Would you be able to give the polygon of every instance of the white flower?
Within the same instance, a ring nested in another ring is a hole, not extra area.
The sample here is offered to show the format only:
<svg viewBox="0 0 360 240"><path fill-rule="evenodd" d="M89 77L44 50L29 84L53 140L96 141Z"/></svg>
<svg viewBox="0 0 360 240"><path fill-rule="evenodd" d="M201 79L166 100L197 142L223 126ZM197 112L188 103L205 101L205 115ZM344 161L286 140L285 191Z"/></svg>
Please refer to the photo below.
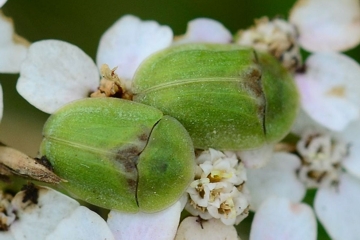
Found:
<svg viewBox="0 0 360 240"><path fill-rule="evenodd" d="M317 225L315 217L311 209L308 205L299 203L291 203L287 198L270 197L263 203L255 214L251 227L250 240L279 239L304 240L304 239L311 240L315 240L317 236Z"/></svg>
<svg viewBox="0 0 360 240"><path fill-rule="evenodd" d="M247 169L247 174L248 178L247 185L251 196L250 205L251 210L256 211L260 207L261 203L269 197L274 196L283 197L287 198L293 202L298 202L302 200L305 195L306 189L305 187L296 174L297 169L302 165L299 158L293 154L277 152L273 154L272 158L266 166L258 169Z"/></svg>
<svg viewBox="0 0 360 240"><path fill-rule="evenodd" d="M189 22L187 28L185 35L181 36L176 36L173 43L174 45L181 44L196 42L219 43L230 43L232 39L232 36L229 30L224 27L221 23L215 20L207 18L198 18Z"/></svg>
<svg viewBox="0 0 360 240"><path fill-rule="evenodd" d="M124 239L145 239L173 240L178 226L181 212L183 208L181 202L179 201L166 210L157 213L151 214L140 213L134 214L121 213L114 210L110 212L106 222L98 215L87 208L79 205L79 203L69 197L49 188L30 185L25 190L18 193L12 199L6 194L0 194L0 239L7 239L11 240L16 239L65 239L90 240L105 239L109 240Z"/></svg>
<svg viewBox="0 0 360 240"><path fill-rule="evenodd" d="M87 97L99 87L99 71L92 59L85 54L81 49L71 44L56 40L45 40L34 43L30 46L29 52L21 68L20 75L17 85L18 92L28 101L33 105L43 111L48 113L52 113L65 104L71 101ZM118 20L109 30L105 32L100 42L97 56L98 66L108 62L111 69L117 66L116 73L125 83L128 83L141 61L152 53L170 45L172 40L173 35L171 29L165 26L161 26L153 21L141 21L136 17L128 15Z"/></svg>
<svg viewBox="0 0 360 240"><path fill-rule="evenodd" d="M313 52L336 51L343 51L352 48L359 44L360 38L360 4L358 0L344 0L340 1L336 0L319 0L303 1L301 0L296 2L291 11L289 19L297 28L299 32L299 41L302 47L307 50Z"/></svg>
<svg viewBox="0 0 360 240"><path fill-rule="evenodd" d="M332 0L314 0L312 1L298 1L294 6L290 14L289 21L296 26L299 32L299 42L302 47L309 51L316 52L307 59L305 64L304 71L297 73L295 78L301 94L301 101L303 109L311 118L329 129L336 131L341 131L351 122L359 118L359 103L360 103L358 83L358 77L360 73L360 65L345 55L335 52L340 51L344 51L354 47L360 43L360 4L358 0L346 0L342 1Z"/></svg>
<svg viewBox="0 0 360 240"><path fill-rule="evenodd" d="M197 157L196 161L198 165L195 179L190 185L187 191L190 197L189 202L185 207L187 211L194 215L198 215L203 219L209 219L213 218L220 219L224 224L229 225L237 224L248 215L248 197L246 189L244 185L246 180L246 174L244 166L237 158L235 153L229 152L222 153L213 149L208 150L203 152Z"/></svg>
<svg viewBox="0 0 360 240"><path fill-rule="evenodd" d="M90 93L95 91L99 83L99 73L95 64L90 57L85 54L81 49L71 44L57 40L43 40L31 44L26 58L21 66L20 77L18 80L16 88L20 95L21 95L34 106L43 111L48 113L52 113L65 104L78 99L88 97Z"/></svg>
<svg viewBox="0 0 360 240"><path fill-rule="evenodd" d="M306 188L317 188L314 204L315 213L331 237L335 239L357 239L360 233L357 223L360 222L360 208L356 203L360 198L360 174L359 152L360 143L358 136L360 135L359 108L360 99L358 79L360 75L360 65L343 54L336 52L347 50L359 44L360 40L360 3L356 0L339 1L335 0L312 0L310 1L297 1L290 14L289 21L299 30L295 43L310 51L316 52L306 60L303 68L297 69L295 79L300 92L302 108L293 130L297 134L302 137L297 146L297 152L298 156L290 153L275 153L271 162L262 169L249 169L247 185L251 195L251 208L258 211L252 224L251 239L281 238L302 239L316 239L316 227L313 214L306 214L301 217L293 214L287 217L281 216L287 210L297 210L289 204L284 210L284 201L297 203L303 199ZM265 43L271 43L278 35L273 24L264 31L254 32L249 31L247 35L250 43L255 45L251 40L261 35ZM283 200L269 197L284 197ZM272 45L262 44L271 49ZM303 230L304 226L309 226L307 230ZM273 35L266 35L271 30ZM311 235L301 235L306 232Z"/></svg>
<svg viewBox="0 0 360 240"><path fill-rule="evenodd" d="M202 171L200 178L209 178L211 182L227 182L231 183L235 185L239 185L246 181L246 173L243 164L239 163L239 161L234 153L230 152L225 152L223 153L210 148L208 151L204 151L197 159L196 161L201 169Z"/></svg>
<svg viewBox="0 0 360 240"><path fill-rule="evenodd" d="M262 208L262 203L270 196L280 196L289 199L294 202L300 202L305 195L304 187L311 188L317 187L314 203L314 208L316 215L327 231L330 236L335 239L356 239L360 232L357 224L360 220L360 208L357 203L360 198L360 149L360 121L356 121L348 126L345 131L338 133L327 131L315 131L317 130L304 131L303 135L297 144L297 153L301 158L289 153L278 153L274 155L277 159L269 163L265 168L257 170L248 170L248 187L252 197L252 201L256 203L257 209ZM260 188L261 183L266 183ZM352 218L352 222L347 220Z"/></svg>
<svg viewBox="0 0 360 240"><path fill-rule="evenodd" d="M191 183L190 186L187 191L189 193L190 197L197 205L200 209L208 207L210 199L210 197L214 197L210 195L213 190L215 189L218 184L219 183L210 183L210 179L208 178L202 178L197 180L196 180Z"/></svg>
<svg viewBox="0 0 360 240"><path fill-rule="evenodd" d="M112 210L109 214L107 221L109 227L114 234L115 240L130 239L137 239L150 240L154 239L161 240L173 240L177 230L179 224L180 216L181 212L183 208L179 200L178 202L163 211L151 214L141 213L131 214L123 213L116 211Z"/></svg>
<svg viewBox="0 0 360 240"><path fill-rule="evenodd" d="M359 85L360 65L352 59L341 53L329 52L313 53L305 62L305 72L298 72L295 76L295 80L301 95L301 102L303 110L314 120L325 127L335 131L340 131L346 128L349 123L359 118L360 115L359 110L360 99L359 95L360 89ZM304 115L299 115L299 122L305 122Z"/></svg>
<svg viewBox="0 0 360 240"><path fill-rule="evenodd" d="M21 37L15 34L12 19L5 17L0 11L0 33L1 31L0 38L0 73L18 73L20 69L21 62L25 59L26 54L29 43ZM5 3L0 1L0 6Z"/></svg>
<svg viewBox="0 0 360 240"><path fill-rule="evenodd" d="M299 0L292 9L288 21L277 19L269 21L266 17L256 21L256 26L244 31L238 31L235 41L239 44L253 47L258 50L267 51L279 59L286 68L292 71L296 70L295 79L301 95L301 104L303 109L313 120L334 131L341 131L351 122L360 118L359 107L360 100L358 78L360 71L360 65L348 57L336 52L347 50L354 47L360 43L360 3L356 0L347 0L343 1L333 0L321 0L303 1ZM301 57L299 51L299 46L315 53L308 58L303 66L301 66ZM301 119L305 115L299 115Z"/></svg>
<svg viewBox="0 0 360 240"><path fill-rule="evenodd" d="M332 184L336 184L339 179L339 175L341 174L341 166L342 162L346 157L348 150L347 145L341 142L334 142L330 136L309 132L305 132L300 140L297 144L297 152L301 155L302 165L299 169L298 175L300 180L309 188L328 187Z"/></svg>
<svg viewBox="0 0 360 240"><path fill-rule="evenodd" d="M0 239L61 239L82 239L86 240L91 239L114 239L113 235L106 223L99 215L80 205L74 200L56 191L43 187L28 186L27 190L17 193L9 205L9 199L1 195L1 201L8 211L7 216L8 220L7 224L8 228L0 232ZM13 220L13 215L17 216Z"/></svg>
<svg viewBox="0 0 360 240"><path fill-rule="evenodd" d="M38 109L48 113L52 113L62 106L74 100L88 97L93 92L99 87L99 69L103 64L107 64L120 79L125 86L126 90L131 92L131 81L135 71L143 60L153 53L170 46L173 42L173 32L168 26L160 26L156 21L142 21L133 15L126 15L113 24L103 35L100 41L96 59L97 65L80 49L72 44L56 40L45 40L33 43L30 47L29 52L21 68L20 75L17 85L17 92ZM197 19L190 23L188 32L181 42L195 42L199 41L214 42L228 42L231 35L220 23L210 19Z"/></svg>
<svg viewBox="0 0 360 240"><path fill-rule="evenodd" d="M27 49L29 44L26 40L19 36L15 34L12 20L4 16L0 10L0 69L0 73L18 73L20 69L20 64L24 59L26 55ZM3 95L1 85L0 87L0 121L3 114ZM6 2L6 0L2 0L4 1L0 1L0 9Z"/></svg>
<svg viewBox="0 0 360 240"><path fill-rule="evenodd" d="M235 43L245 46L249 46L253 47L258 50L262 51L266 51L270 53L278 59L282 63L284 67L292 71L294 71L301 66L301 59L300 50L296 39L297 37L297 33L295 27L291 24L284 20L280 19L275 19L271 21L266 17L264 17L255 21L255 26L247 30L240 30L237 34L235 38Z"/></svg>
<svg viewBox="0 0 360 240"><path fill-rule="evenodd" d="M237 235L235 227L230 225L225 225L218 220L217 219L203 220L196 217L186 217L181 223L179 227L176 235L174 240L200 240L204 239L211 240L225 239L232 240L240 240Z"/></svg>
<svg viewBox="0 0 360 240"><path fill-rule="evenodd" d="M255 149L237 151L236 153L243 163L245 167L250 169L252 168L257 169L255 168L260 168L266 165L271 158L271 157L273 153L274 144L264 144L262 147Z"/></svg>
<svg viewBox="0 0 360 240"><path fill-rule="evenodd" d="M8 1L6 0L0 0L0 8Z"/></svg>
<svg viewBox="0 0 360 240"><path fill-rule="evenodd" d="M97 53L96 61L99 68L104 64L108 65L112 68L117 67L116 72L119 77L124 80L127 85L127 89L131 87L131 80L137 68L144 59L153 53L169 46L172 42L173 34L171 29L167 26L160 26L156 21L142 21L137 17L130 15L125 15L112 25L101 37Z"/></svg>

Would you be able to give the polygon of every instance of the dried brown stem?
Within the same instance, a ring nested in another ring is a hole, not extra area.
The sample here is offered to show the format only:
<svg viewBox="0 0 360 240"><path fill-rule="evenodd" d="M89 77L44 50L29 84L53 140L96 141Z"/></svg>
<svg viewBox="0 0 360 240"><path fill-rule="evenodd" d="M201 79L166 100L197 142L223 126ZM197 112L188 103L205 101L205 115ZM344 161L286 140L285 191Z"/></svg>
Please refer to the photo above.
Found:
<svg viewBox="0 0 360 240"><path fill-rule="evenodd" d="M59 177L40 162L26 155L19 151L9 147L5 146L0 146L0 174L5 175L9 175L14 174L19 175L23 177L28 177L40 181L44 182L57 184L63 181L66 181Z"/></svg>

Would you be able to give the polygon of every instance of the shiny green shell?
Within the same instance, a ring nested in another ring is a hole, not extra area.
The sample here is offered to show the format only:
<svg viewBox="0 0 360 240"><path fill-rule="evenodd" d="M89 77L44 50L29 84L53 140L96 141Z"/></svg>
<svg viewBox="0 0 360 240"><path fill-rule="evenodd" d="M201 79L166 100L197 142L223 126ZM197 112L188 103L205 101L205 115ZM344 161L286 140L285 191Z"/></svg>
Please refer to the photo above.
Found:
<svg viewBox="0 0 360 240"><path fill-rule="evenodd" d="M133 85L134 101L153 106L180 121L187 130L193 140L194 146L201 149L214 148L224 150L240 150L253 149L279 141L289 132L297 113L299 105L299 95L291 75L277 60L268 54L235 45L205 44L188 44L169 48L152 55L141 64L134 76Z"/></svg>
<svg viewBox="0 0 360 240"><path fill-rule="evenodd" d="M40 150L40 155L47 158L50 162L56 174L67 181L61 185L73 195L89 203L105 208L128 212L156 212L167 208L178 200L194 177L194 153L191 139L184 127L175 119L169 116L164 116L162 112L152 107L138 103L114 98L96 98L76 101L65 106L52 115L45 124L43 132L44 137Z"/></svg>

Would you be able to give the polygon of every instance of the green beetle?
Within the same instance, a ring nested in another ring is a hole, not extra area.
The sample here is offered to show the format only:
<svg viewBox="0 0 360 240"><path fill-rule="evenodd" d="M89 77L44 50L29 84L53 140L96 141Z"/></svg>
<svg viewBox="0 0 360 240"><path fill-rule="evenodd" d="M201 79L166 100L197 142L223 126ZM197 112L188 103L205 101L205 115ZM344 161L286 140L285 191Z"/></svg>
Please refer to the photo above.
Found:
<svg viewBox="0 0 360 240"><path fill-rule="evenodd" d="M133 81L133 100L142 103L156 107L166 114L172 116L180 121L188 131L193 140L194 146L201 149L214 148L224 150L242 150L253 149L279 141L288 133L296 117L299 105L299 95L293 79L286 69L284 69L276 59L266 53L256 51L236 45L204 44L187 44L166 49L151 56L142 63L135 74Z"/></svg>
<svg viewBox="0 0 360 240"><path fill-rule="evenodd" d="M150 106L125 100L112 98L91 98L76 101L65 106L52 115L45 124L43 132L44 137L40 149L40 155L48 159L52 165L55 173L68 182L62 183L63 187L77 197L95 205L109 209L114 209L127 212L156 212L166 208L178 200L194 177L195 162L193 145L190 136L181 124L175 119L169 116L164 116L162 112Z"/></svg>

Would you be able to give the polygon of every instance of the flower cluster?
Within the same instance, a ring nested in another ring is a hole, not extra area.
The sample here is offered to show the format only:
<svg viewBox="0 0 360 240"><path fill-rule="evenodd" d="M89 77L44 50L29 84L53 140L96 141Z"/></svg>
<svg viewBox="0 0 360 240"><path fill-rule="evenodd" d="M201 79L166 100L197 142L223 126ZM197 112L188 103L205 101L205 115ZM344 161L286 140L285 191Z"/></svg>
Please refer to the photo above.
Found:
<svg viewBox="0 0 360 240"><path fill-rule="evenodd" d="M190 185L189 189L186 191L189 193L190 199L185 209L194 215L198 215L203 219L208 219L213 218L220 219L225 224L230 225L237 224L248 215L249 204L248 203L245 183L246 181L246 174L244 166L237 158L235 154L231 152L223 153L210 148L209 150L201 152L201 154L196 158L197 168L195 179Z"/></svg>
<svg viewBox="0 0 360 240"><path fill-rule="evenodd" d="M235 39L235 43L244 46L250 46L258 50L265 51L270 53L278 59L283 65L283 66L291 71L294 71L300 67L302 62L301 59L300 48L296 38L298 34L295 28L295 26L284 20L279 18L270 21L266 16L260 19L255 21L255 26L247 30L240 30L237 34Z"/></svg>
<svg viewBox="0 0 360 240"><path fill-rule="evenodd" d="M348 148L346 144L340 142L336 142L328 135L312 135L305 133L297 144L297 151L301 157L302 165L299 170L299 178L305 183L308 188L324 186L328 186L332 184L336 184L339 180L339 176L341 172L341 165L347 154Z"/></svg>
<svg viewBox="0 0 360 240"><path fill-rule="evenodd" d="M291 236L292 234L271 225L275 220L270 214L277 214L273 211L275 204L284 207L287 203L290 208L287 214L292 217L290 222L280 221L286 230L299 224L307 230L307 235L303 235L299 239L316 239L316 227L315 214L330 236L335 239L356 239L359 233L356 224L349 223L346 219L353 219L355 223L360 220L356 215L360 208L353 204L360 196L359 166L358 139L360 121L359 116L359 90L357 82L360 75L360 67L358 63L347 56L338 52L350 49L360 43L360 7L359 2L350 0L341 2L319 0L306 2L300 1L294 5L290 15L288 24L292 25L297 32L295 36L295 44L312 53L306 60L304 64L295 70L294 75L301 97L301 109L292 130L297 139L288 144L275 146L276 151L267 165L260 169L252 169L247 171L248 177L248 186L251 197L251 208L256 211L255 217L253 222L251 238L260 238L265 236L259 233L260 229L269 228L266 236ZM314 211L307 206L298 203L304 199L307 189L317 189L313 205ZM278 24L276 19L269 22L261 21L256 29L270 29L275 36L279 35L273 26ZM322 4L326 4L327 9L319 14L316 10L321 8ZM273 39L262 30L262 37L266 39ZM250 34L245 30L242 38L247 39ZM252 43L255 48L259 45L254 40ZM294 209L302 207L301 214ZM271 47L267 47L268 52L273 52ZM251 36L257 35L252 32Z"/></svg>

